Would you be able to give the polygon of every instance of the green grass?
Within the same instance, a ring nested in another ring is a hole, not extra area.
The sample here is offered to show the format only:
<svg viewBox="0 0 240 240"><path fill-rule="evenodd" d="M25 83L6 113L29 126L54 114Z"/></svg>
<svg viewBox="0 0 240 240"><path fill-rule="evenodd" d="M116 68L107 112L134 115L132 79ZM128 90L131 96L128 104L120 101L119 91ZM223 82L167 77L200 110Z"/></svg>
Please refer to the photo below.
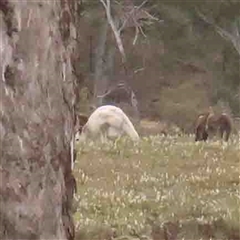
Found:
<svg viewBox="0 0 240 240"><path fill-rule="evenodd" d="M76 239L140 239L198 239L240 239L239 229L240 201L239 181L240 171L240 148L239 139L236 135L229 143L217 141L195 143L193 136L171 137L150 136L142 139L139 145L135 146L127 139L122 139L116 144L110 143L103 145L99 144L78 146L78 155L74 170L78 186L78 191L76 195L75 208Z"/></svg>

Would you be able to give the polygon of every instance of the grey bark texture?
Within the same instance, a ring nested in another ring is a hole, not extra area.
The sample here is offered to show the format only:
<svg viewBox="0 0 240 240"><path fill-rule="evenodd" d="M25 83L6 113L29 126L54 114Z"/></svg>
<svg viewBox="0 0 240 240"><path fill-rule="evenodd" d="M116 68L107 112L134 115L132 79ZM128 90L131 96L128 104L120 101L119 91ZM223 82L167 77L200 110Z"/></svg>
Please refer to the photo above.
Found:
<svg viewBox="0 0 240 240"><path fill-rule="evenodd" d="M74 50L74 43L71 39L75 36L74 18L76 1L58 0L30 1L0 0L0 53L1 57L0 66L0 149L1 153L0 166L0 239L45 239L74 239L74 226L71 211L72 199L75 186L75 180L72 174L71 167L70 142L73 135L75 120L75 110L77 82L72 75L72 54Z"/></svg>

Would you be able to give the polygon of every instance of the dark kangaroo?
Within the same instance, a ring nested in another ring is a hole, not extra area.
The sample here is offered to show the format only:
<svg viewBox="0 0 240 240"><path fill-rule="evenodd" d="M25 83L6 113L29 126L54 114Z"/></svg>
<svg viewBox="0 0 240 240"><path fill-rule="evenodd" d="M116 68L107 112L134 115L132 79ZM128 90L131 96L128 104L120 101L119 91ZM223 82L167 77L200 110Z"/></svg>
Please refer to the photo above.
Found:
<svg viewBox="0 0 240 240"><path fill-rule="evenodd" d="M226 140L224 141L228 141L232 130L232 121L230 117L225 113L223 113L219 115L215 114L212 110L211 112L199 114L195 125L195 141L206 141L208 138L210 134L214 134L218 132L219 132L220 136L220 138Z"/></svg>
<svg viewBox="0 0 240 240"><path fill-rule="evenodd" d="M195 141L206 141L208 137L208 134L206 130L206 124L209 113L201 113L203 114L199 114L197 119L195 123Z"/></svg>
<svg viewBox="0 0 240 240"><path fill-rule="evenodd" d="M227 114L223 113L219 115L211 114L209 115L206 122L206 128L205 128L208 133L212 133L219 132L220 136L220 138L226 140L224 141L228 141L229 139L229 137L232 131L232 122L231 118Z"/></svg>

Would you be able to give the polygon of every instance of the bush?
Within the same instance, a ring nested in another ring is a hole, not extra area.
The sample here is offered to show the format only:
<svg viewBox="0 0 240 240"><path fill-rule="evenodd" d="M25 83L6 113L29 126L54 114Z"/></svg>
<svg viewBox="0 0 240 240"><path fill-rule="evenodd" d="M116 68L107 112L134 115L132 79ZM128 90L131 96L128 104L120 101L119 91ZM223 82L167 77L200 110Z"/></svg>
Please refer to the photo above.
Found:
<svg viewBox="0 0 240 240"><path fill-rule="evenodd" d="M203 90L196 87L194 82L190 81L186 81L175 88L164 88L161 92L159 103L159 112L161 116L165 119L179 126L182 130L186 132L190 132L193 126L193 122L195 121L196 117L201 111L209 106L209 104L206 91Z"/></svg>

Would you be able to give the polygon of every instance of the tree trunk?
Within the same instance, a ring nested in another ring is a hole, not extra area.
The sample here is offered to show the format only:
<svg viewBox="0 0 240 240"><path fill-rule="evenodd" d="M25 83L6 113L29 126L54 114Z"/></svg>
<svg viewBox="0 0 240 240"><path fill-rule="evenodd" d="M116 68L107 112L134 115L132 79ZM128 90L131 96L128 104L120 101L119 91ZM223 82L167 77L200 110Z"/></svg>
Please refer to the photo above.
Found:
<svg viewBox="0 0 240 240"><path fill-rule="evenodd" d="M71 171L71 158L70 143L72 138L75 121L75 108L77 83L72 75L71 58L74 47L71 37L75 34L74 24L75 2L66 0L52 1L54 0L32 1L0 0L0 53L1 57L0 94L0 142L1 150L0 173L1 177L0 186L0 239L62 239L74 239L74 227L71 212L72 199L75 186L75 180Z"/></svg>
<svg viewBox="0 0 240 240"><path fill-rule="evenodd" d="M102 95L105 91L107 87L107 77L105 73L104 62L104 60L106 56L106 44L107 40L108 24L107 22L104 22L101 27L98 45L96 50L95 61L94 80L94 104L98 106L99 105L101 105L101 99L97 97L99 96L97 95Z"/></svg>

